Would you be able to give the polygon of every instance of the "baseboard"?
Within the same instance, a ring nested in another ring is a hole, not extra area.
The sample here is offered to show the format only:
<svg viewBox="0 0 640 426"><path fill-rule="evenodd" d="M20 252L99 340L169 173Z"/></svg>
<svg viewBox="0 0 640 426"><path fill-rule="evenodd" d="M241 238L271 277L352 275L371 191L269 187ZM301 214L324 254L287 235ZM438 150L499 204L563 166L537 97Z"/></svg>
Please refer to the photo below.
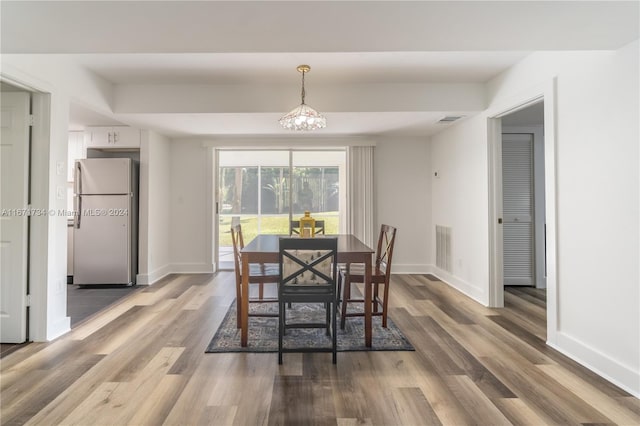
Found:
<svg viewBox="0 0 640 426"><path fill-rule="evenodd" d="M424 274L431 273L431 269L430 265L424 264L397 264L393 263L391 274Z"/></svg>
<svg viewBox="0 0 640 426"><path fill-rule="evenodd" d="M170 267L171 273L214 273L214 265L210 263L209 264L201 263L179 263L175 264L171 264Z"/></svg>
<svg viewBox="0 0 640 426"><path fill-rule="evenodd" d="M136 277L136 285L151 285L155 283L163 278L172 272L169 264L163 266L148 274L138 274Z"/></svg>
<svg viewBox="0 0 640 426"><path fill-rule="evenodd" d="M431 270L428 272L434 275L447 284L464 294L470 297L479 303L487 307L486 293L483 289L476 287L454 275L431 264Z"/></svg>
<svg viewBox="0 0 640 426"><path fill-rule="evenodd" d="M46 337L47 341L51 341L67 333L71 330L70 321L70 317L66 316L55 322L47 324L47 328Z"/></svg>
<svg viewBox="0 0 640 426"><path fill-rule="evenodd" d="M594 348L562 332L558 331L556 334L556 342L547 342L548 345L558 351L591 370L600 376L626 391L635 397L640 399L640 373L610 357Z"/></svg>

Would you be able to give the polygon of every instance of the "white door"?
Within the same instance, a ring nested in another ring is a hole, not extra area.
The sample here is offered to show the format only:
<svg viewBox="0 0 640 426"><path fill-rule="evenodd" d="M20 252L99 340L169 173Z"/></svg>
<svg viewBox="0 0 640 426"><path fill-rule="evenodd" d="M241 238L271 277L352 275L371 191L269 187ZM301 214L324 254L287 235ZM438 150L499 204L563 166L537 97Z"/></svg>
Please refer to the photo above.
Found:
<svg viewBox="0 0 640 426"><path fill-rule="evenodd" d="M534 201L533 170L533 134L502 134L503 199L503 251L504 285L514 285L533 286L535 282L534 277L534 232L533 209Z"/></svg>
<svg viewBox="0 0 640 426"><path fill-rule="evenodd" d="M28 202L29 152L29 122L30 94L23 92L1 92L1 125L0 158L1 175L0 190L0 207L2 211L0 218L0 248L1 252L0 279L0 342L5 343L23 343L26 339L27 309L27 257L28 219L26 215Z"/></svg>

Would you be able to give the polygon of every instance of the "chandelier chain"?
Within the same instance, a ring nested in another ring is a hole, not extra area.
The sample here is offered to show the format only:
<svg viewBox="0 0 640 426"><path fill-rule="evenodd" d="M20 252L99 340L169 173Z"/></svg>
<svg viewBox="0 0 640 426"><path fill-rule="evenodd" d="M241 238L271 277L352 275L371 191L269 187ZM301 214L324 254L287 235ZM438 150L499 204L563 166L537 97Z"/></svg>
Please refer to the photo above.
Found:
<svg viewBox="0 0 640 426"><path fill-rule="evenodd" d="M302 84L301 95L302 103L304 106L305 102L305 94L306 96L304 83L305 81L305 75L306 71L303 70L301 73L302 73Z"/></svg>

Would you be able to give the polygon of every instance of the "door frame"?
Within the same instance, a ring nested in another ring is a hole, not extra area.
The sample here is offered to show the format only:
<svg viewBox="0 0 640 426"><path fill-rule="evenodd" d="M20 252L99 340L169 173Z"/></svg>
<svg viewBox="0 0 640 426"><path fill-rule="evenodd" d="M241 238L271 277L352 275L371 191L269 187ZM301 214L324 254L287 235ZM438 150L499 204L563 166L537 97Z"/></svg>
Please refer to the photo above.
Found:
<svg viewBox="0 0 640 426"><path fill-rule="evenodd" d="M558 318L557 305L558 296L557 273L558 264L557 253L556 164L556 147L555 136L557 131L556 114L556 79L555 77L539 85L532 87L488 110L487 119L488 145L489 201L488 205L489 233L489 290L488 297L489 307L504 307L503 266L503 226L497 222L502 216L502 130L501 117L520 110L540 101L544 101L544 142L545 160L544 165L545 187L545 216L547 249L546 254L547 276L547 343L556 343Z"/></svg>
<svg viewBox="0 0 640 426"><path fill-rule="evenodd" d="M51 98L50 87L44 85L40 90L33 85L2 73L0 75L2 81L21 89L31 94L31 114L36 118L31 128L30 173L29 185L31 205L49 210L49 185L51 122ZM49 308L47 295L49 287L49 223L50 217L46 215L38 215L30 217L28 249L28 280L27 284L30 297L28 309L27 341L47 341L51 329L47 315Z"/></svg>

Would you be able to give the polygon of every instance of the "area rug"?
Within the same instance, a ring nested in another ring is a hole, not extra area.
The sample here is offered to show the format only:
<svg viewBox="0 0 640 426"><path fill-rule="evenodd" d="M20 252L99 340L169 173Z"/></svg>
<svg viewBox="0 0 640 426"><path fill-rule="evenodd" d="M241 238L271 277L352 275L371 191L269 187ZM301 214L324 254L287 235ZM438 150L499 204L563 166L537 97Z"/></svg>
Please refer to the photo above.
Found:
<svg viewBox="0 0 640 426"><path fill-rule="evenodd" d="M229 308L219 328L206 349L205 353L252 352L278 352L278 317L249 317L249 324L248 347L241 347L240 342L241 331L236 326L236 302L234 301ZM346 320L345 330L341 330L338 323L337 346L339 351L411 351L415 350L409 341L389 317L387 328L381 327L381 317L374 317L372 328L372 348L367 348L364 344L364 317L351 317ZM324 329L288 329L283 342L284 347L331 347L331 338L327 336ZM297 321L312 322L324 322L325 314L324 305L318 304L295 303L291 308L287 308L287 322ZM249 312L278 314L278 303L252 304Z"/></svg>

